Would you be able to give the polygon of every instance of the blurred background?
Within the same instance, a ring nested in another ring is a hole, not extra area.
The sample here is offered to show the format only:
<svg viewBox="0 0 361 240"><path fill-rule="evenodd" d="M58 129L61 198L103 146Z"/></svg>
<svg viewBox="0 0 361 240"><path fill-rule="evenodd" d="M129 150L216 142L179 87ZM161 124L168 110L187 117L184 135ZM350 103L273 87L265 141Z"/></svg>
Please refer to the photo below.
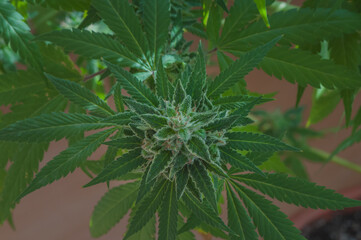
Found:
<svg viewBox="0 0 361 240"><path fill-rule="evenodd" d="M13 212L13 219L16 229L12 229L8 223L0 228L0 239L7 240L59 240L70 239L85 240L92 239L89 232L89 220L95 205L107 190L106 184L100 184L87 189L81 187L89 181L89 176L77 169L72 174L25 197ZM311 87L306 88L298 108L295 107L297 92L297 86L286 81L271 77L262 71L255 69L245 79L249 91L268 95L272 94L273 101L257 106L254 112L254 118L258 120L260 130L267 132L272 135L277 135L284 132L291 134L297 134L297 129L306 127L311 112L313 91ZM279 170L286 172L290 169L298 174L319 184L341 192L361 186L361 144L356 144L338 154L339 164L332 162L327 163L316 157L309 159L303 158L304 169L293 156L282 156L282 163ZM339 145L342 140L350 136L352 128L344 129L344 118L344 108L341 101L332 112L324 119L306 128L316 132L304 138L308 145L320 152L330 153ZM54 29L75 27L79 25L83 16L82 12L65 13L37 6L29 7L28 20L35 34L40 34ZM7 59L2 65L7 71L11 70L25 68L25 66L18 62L19 57L15 54L0 39L0 61ZM68 146L65 140L52 142L40 166L41 167ZM100 238L101 240L120 239L126 229L127 218L125 218L106 235ZM99 70L99 63L95 61L90 61L85 65L78 64L84 60L71 53L71 59L80 66L77 70L82 72L93 73ZM291 219L305 209L286 204L276 203ZM208 75L214 76L219 73L218 67L210 65L207 70ZM190 34L186 34L186 39L195 41L191 48L195 49L200 39ZM105 91L97 79L91 83L100 87L95 87L100 95ZM359 95L354 101L353 109L359 109L361 105L361 99ZM99 159L106 149L102 148L89 159ZM91 27L95 30L108 31L101 23ZM8 106L1 106L2 113L10 111ZM341 166L343 158L347 160L349 167ZM292 1L292 4L300 6L304 1ZM19 10L21 11L21 1L19 1ZM360 165L359 169L351 163ZM109 84L105 81L105 90ZM209 61L216 61L216 58ZM292 136L287 136L291 140ZM327 153L324 160L328 157Z"/></svg>

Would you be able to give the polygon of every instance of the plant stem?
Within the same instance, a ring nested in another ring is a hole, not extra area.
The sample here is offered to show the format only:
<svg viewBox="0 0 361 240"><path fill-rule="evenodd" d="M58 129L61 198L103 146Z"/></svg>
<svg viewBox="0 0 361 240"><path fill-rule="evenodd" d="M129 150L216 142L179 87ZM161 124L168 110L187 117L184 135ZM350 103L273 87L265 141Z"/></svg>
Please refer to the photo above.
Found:
<svg viewBox="0 0 361 240"><path fill-rule="evenodd" d="M336 156L335 156L329 161L334 163L352 170L356 172L361 173L361 166L357 164L351 162L343 158ZM326 162L327 162L328 159L330 154L322 150L314 148L308 149L316 154Z"/></svg>
<svg viewBox="0 0 361 240"><path fill-rule="evenodd" d="M105 69L107 68L103 69L95 73L84 77L84 82L85 82L95 77L104 73L107 69Z"/></svg>

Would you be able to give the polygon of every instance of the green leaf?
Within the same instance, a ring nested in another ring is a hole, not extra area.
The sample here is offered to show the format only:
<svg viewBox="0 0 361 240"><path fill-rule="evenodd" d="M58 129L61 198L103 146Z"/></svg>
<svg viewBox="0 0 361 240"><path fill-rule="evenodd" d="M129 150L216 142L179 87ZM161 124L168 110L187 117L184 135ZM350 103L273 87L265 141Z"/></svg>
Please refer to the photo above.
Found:
<svg viewBox="0 0 361 240"><path fill-rule="evenodd" d="M170 172L170 177L172 177L179 171L184 168L186 164L189 160L188 160L187 156L186 156L180 152L174 157L174 159L172 161L173 165ZM186 174L188 174L187 172Z"/></svg>
<svg viewBox="0 0 361 240"><path fill-rule="evenodd" d="M73 11L83 11L88 9L90 5L90 0L79 0L75 1L71 0L25 0L28 2L34 4L39 4L45 7L49 7L54 8L58 10Z"/></svg>
<svg viewBox="0 0 361 240"><path fill-rule="evenodd" d="M126 137L116 138L110 141L104 143L104 144L112 146L115 146L122 149L132 149L141 147L141 139L135 136L129 136L131 137Z"/></svg>
<svg viewBox="0 0 361 240"><path fill-rule="evenodd" d="M0 74L0 101L1 105L15 104L19 102L24 101L28 98L36 94L43 92L45 87L45 83L43 75L33 70L29 69L30 70L24 71L11 72L4 74Z"/></svg>
<svg viewBox="0 0 361 240"><path fill-rule="evenodd" d="M242 150L248 150L259 152L263 152L268 151L272 152L277 151L282 151L286 150L291 151L300 151L295 148L284 143L278 139L267 135L257 133L249 132L232 132L230 133L226 133L225 137L228 137L227 144L231 147L235 149Z"/></svg>
<svg viewBox="0 0 361 240"><path fill-rule="evenodd" d="M321 85L329 89L333 89L336 87L340 89L360 87L361 85L361 76L355 72L352 71L343 66L334 64L332 61L320 58L319 56L300 49L289 49L285 47L278 47L271 50L261 63L260 66L268 75L277 77L279 79L283 79L283 78L292 83L298 82L297 83L302 86L306 86L308 84L318 89Z"/></svg>
<svg viewBox="0 0 361 240"><path fill-rule="evenodd" d="M153 216L161 204L165 193L166 193L169 186L171 183L164 178L160 178L155 185L151 191L139 202L134 210L134 215L133 212L129 224L129 228L123 240L129 239L129 237L141 230Z"/></svg>
<svg viewBox="0 0 361 240"><path fill-rule="evenodd" d="M298 107L302 97L306 88L305 86L301 86L299 83L297 86L297 94L295 107L297 108Z"/></svg>
<svg viewBox="0 0 361 240"><path fill-rule="evenodd" d="M353 120L353 131L354 133L361 124L361 106L360 106Z"/></svg>
<svg viewBox="0 0 361 240"><path fill-rule="evenodd" d="M114 115L114 111L107 105L107 103L102 100L97 96L89 90L74 82L62 79L46 74L47 77L53 84L59 92L71 101L87 110L91 111L93 114L98 115L104 117Z"/></svg>
<svg viewBox="0 0 361 240"><path fill-rule="evenodd" d="M77 28L81 30L84 29L92 24L99 22L101 19L97 14L97 12L95 8L91 6L90 7L86 12L86 16L85 18L83 17L82 21Z"/></svg>
<svg viewBox="0 0 361 240"><path fill-rule="evenodd" d="M143 4L144 4L143 8L144 10L143 14L144 18L144 29L149 43L149 47L152 55L154 65L156 65L158 61L159 56L168 38L168 30L170 23L170 4L169 0L145 0Z"/></svg>
<svg viewBox="0 0 361 240"><path fill-rule="evenodd" d="M192 178L193 177L189 177L188 180L186 187L193 196L197 198L196 199L200 202L203 202L202 195L198 188L196 187L195 183ZM209 207L211 207L210 205Z"/></svg>
<svg viewBox="0 0 361 240"><path fill-rule="evenodd" d="M345 122L347 128L350 124L352 112L352 108L354 100L356 94L356 90L354 89L344 89L346 90L341 90L340 93L341 98L342 98L345 111Z"/></svg>
<svg viewBox="0 0 361 240"><path fill-rule="evenodd" d="M90 232L93 237L99 237L105 234L121 220L132 206L135 201L137 195L139 182L133 182L122 185L113 188L105 194L97 204L94 209L90 222Z"/></svg>
<svg viewBox="0 0 361 240"><path fill-rule="evenodd" d="M250 186L273 198L277 199L280 201L294 204L298 206L308 207L316 209L330 209L334 210L349 207L361 206L361 202L346 198L340 194L334 192L334 191L299 178L289 177L285 174L275 173L277 174L268 174L266 179L254 174L246 174L235 176L233 178Z"/></svg>
<svg viewBox="0 0 361 240"><path fill-rule="evenodd" d="M339 104L340 100L339 92L335 90L328 90L324 88L320 88L322 89L314 89L312 100L312 105L308 121L307 122L307 126L320 122L322 120L332 113L337 106Z"/></svg>
<svg viewBox="0 0 361 240"><path fill-rule="evenodd" d="M123 96L124 101L129 108L134 112L140 114L159 114L159 111L155 108L146 104L141 103L136 101L131 98L128 98Z"/></svg>
<svg viewBox="0 0 361 240"><path fill-rule="evenodd" d="M133 121L130 119L136 115L132 112L128 111L120 113L113 115L113 116L102 119L102 121L100 122L107 123L111 123L119 125L127 125L131 123Z"/></svg>
<svg viewBox="0 0 361 240"><path fill-rule="evenodd" d="M222 72L228 68L229 66L230 65L234 62L233 59L228 56L221 51L217 51L217 55L218 63L221 73Z"/></svg>
<svg viewBox="0 0 361 240"><path fill-rule="evenodd" d="M179 229L177 233L178 235L191 230L197 227L201 224L202 221L199 219L193 214L192 214L187 218L187 222Z"/></svg>
<svg viewBox="0 0 361 240"><path fill-rule="evenodd" d="M214 186L211 178L207 170L201 162L202 161L196 160L193 164L189 166L189 170L192 178L200 192L202 192L205 197L210 203L215 210L217 210L217 204Z"/></svg>
<svg viewBox="0 0 361 240"><path fill-rule="evenodd" d="M159 115L151 114L143 114L139 116L142 117L140 118L146 122L151 128L158 129L162 128L168 125L168 123L167 118L164 117Z"/></svg>
<svg viewBox="0 0 361 240"><path fill-rule="evenodd" d="M167 99L169 99L169 87L170 83L168 79L168 77L163 67L163 63L162 59L160 59L158 64L156 73L155 78L157 95L161 97L166 100ZM151 1L146 1L149 2Z"/></svg>
<svg viewBox="0 0 361 240"><path fill-rule="evenodd" d="M39 162L43 160L44 155L44 151L48 148L48 144L40 143L33 143L29 144L22 144L18 145L14 154L11 158L13 164L9 167L4 183L2 192L0 194L0 223L3 223L10 215L10 209L14 207L17 198L26 187L27 185L33 178L34 173L38 171Z"/></svg>
<svg viewBox="0 0 361 240"><path fill-rule="evenodd" d="M203 48L201 43L200 41L198 48L195 66L194 67L189 78L189 80L185 89L187 95L191 96L193 103L194 103L198 102L203 94L203 89L206 83L206 70L205 57L203 52Z"/></svg>
<svg viewBox="0 0 361 240"><path fill-rule="evenodd" d="M174 180L168 187L163 200L160 211L159 212L159 235L158 239L161 240L175 240L177 235L177 223L178 211L176 185Z"/></svg>
<svg viewBox="0 0 361 240"><path fill-rule="evenodd" d="M223 17L223 10L218 6L214 3L210 6L209 14L206 28L206 32L209 40L210 40L211 46L216 45L218 41L220 29Z"/></svg>
<svg viewBox="0 0 361 240"><path fill-rule="evenodd" d="M157 97L153 94L151 90L141 82L134 76L132 74L118 66L107 62L107 65L111 71L115 76L122 86L127 92L129 94L137 101L148 105L157 107L159 103Z"/></svg>
<svg viewBox="0 0 361 240"><path fill-rule="evenodd" d="M211 161L210 153L209 152L208 147L203 139L196 135L194 135L186 144L187 149L195 156L207 161Z"/></svg>
<svg viewBox="0 0 361 240"><path fill-rule="evenodd" d="M196 217L203 221L212 226L228 232L232 232L232 230L227 227L223 222L222 220L211 206L205 201L204 200L202 204L191 194L186 191L183 196L183 200L188 208L194 213Z"/></svg>
<svg viewBox="0 0 361 240"><path fill-rule="evenodd" d="M189 180L189 172L188 167L183 167L182 170L181 170L176 173L176 177L177 195L177 199L179 200L182 196L186 188L188 180Z"/></svg>
<svg viewBox="0 0 361 240"><path fill-rule="evenodd" d="M242 119L245 123L245 117L238 115L233 115L226 117L217 119L213 122L207 125L204 129L207 131L214 131L219 130L228 129L235 125L235 123L238 123L242 121ZM253 121L249 122L252 123L252 122Z"/></svg>
<svg viewBox="0 0 361 240"><path fill-rule="evenodd" d="M143 70L148 70L148 66L140 59L138 58L125 47L120 42L113 39L112 36L101 33L92 32L85 30L71 29L73 30L63 29L62 30L50 32L37 37L37 40L45 41L49 41L54 43L65 48L66 51L72 51L85 57L93 59L104 59L112 63L117 64L121 66L126 66L145 69Z"/></svg>
<svg viewBox="0 0 361 240"><path fill-rule="evenodd" d="M182 81L178 81L174 92L173 100L175 103L175 105L177 105L181 104L186 96L186 92L182 84Z"/></svg>
<svg viewBox="0 0 361 240"><path fill-rule="evenodd" d="M124 175L137 168L146 162L146 160L142 157L140 148L138 148L124 154L123 155L107 165L101 173L87 184L83 187L88 187L96 184L113 180Z"/></svg>
<svg viewBox="0 0 361 240"><path fill-rule="evenodd" d="M342 141L332 153L329 158L330 159L334 156L338 154L338 153L351 146L361 141L361 129L355 132L349 137Z"/></svg>
<svg viewBox="0 0 361 240"><path fill-rule="evenodd" d="M233 39L236 38L239 33L238 31L234 31L240 29L253 20L257 18L258 12L257 8L253 1L254 0L235 0L233 5L230 10L229 14L225 21L220 39L220 46L224 46L224 43L228 42Z"/></svg>
<svg viewBox="0 0 361 240"><path fill-rule="evenodd" d="M32 42L33 36L30 32L29 26L25 23L22 15L18 13L13 5L8 1L1 0L0 3L0 35L4 39L6 44L10 44L11 48L16 52L32 66L41 72L41 59L38 48L36 44Z"/></svg>
<svg viewBox="0 0 361 240"><path fill-rule="evenodd" d="M170 152L172 151L162 151L156 155L152 161L151 165L150 166L149 173L148 171L146 182L149 182L155 178L162 172L166 169L170 162L172 153Z"/></svg>
<svg viewBox="0 0 361 240"><path fill-rule="evenodd" d="M176 133L173 129L174 128L168 127L165 127L161 128L161 129L157 131L157 133L153 135L156 139L161 140L167 140L173 137Z"/></svg>
<svg viewBox="0 0 361 240"><path fill-rule="evenodd" d="M233 231L239 235L239 237L230 234L230 240L258 240L258 236L252 223L252 221L242 204L228 184L226 185L227 195L227 199L228 221L228 225Z"/></svg>
<svg viewBox="0 0 361 240"><path fill-rule="evenodd" d="M55 77L72 81L79 81L84 80L80 72L76 67L75 64L68 54L61 48L55 45L43 43L39 42L38 44L40 48L40 53L42 56L43 62L44 72L53 73ZM45 83L45 79L42 74L42 78Z"/></svg>
<svg viewBox="0 0 361 240"><path fill-rule="evenodd" d="M192 100L191 96L187 95L184 99L181 105L180 105L179 109L182 113L187 115L188 114L191 112L192 106Z"/></svg>
<svg viewBox="0 0 361 240"><path fill-rule="evenodd" d="M61 178L67 175L72 172L94 152L114 131L114 129L109 129L104 131L96 133L85 138L77 142L71 146L67 149L63 151L52 160L45 165L36 176L34 180L30 184L21 194L18 198L18 200L22 198L28 194Z"/></svg>
<svg viewBox="0 0 361 240"><path fill-rule="evenodd" d="M260 235L265 239L295 240L306 240L300 233L298 229L294 227L292 222L288 220L286 215L284 213L280 212L278 207L274 205L268 200L252 191L247 189L240 185L233 182L232 184L235 189L247 208L250 215L253 219L253 221L257 228Z"/></svg>
<svg viewBox="0 0 361 240"><path fill-rule="evenodd" d="M225 0L216 0L217 4L226 12L228 13L229 12L225 2L223 1Z"/></svg>
<svg viewBox="0 0 361 240"><path fill-rule="evenodd" d="M142 26L133 9L129 4L128 0L106 0L102 1L94 0L92 2L93 7L97 10L98 13L108 26L117 36L124 44L128 49L139 57L143 58L148 55L148 49L149 49L147 41L141 27Z"/></svg>
<svg viewBox="0 0 361 240"><path fill-rule="evenodd" d="M266 176L265 175L262 170L257 167L252 161L245 156L239 153L238 153L230 148L226 147L220 147L221 159L230 164L234 167L242 170L251 171L256 173L262 176Z"/></svg>
<svg viewBox="0 0 361 240"><path fill-rule="evenodd" d="M128 238L128 240L142 240L144 239L155 240L156 230L156 219L154 215L142 229L133 235Z"/></svg>
<svg viewBox="0 0 361 240"><path fill-rule="evenodd" d="M120 83L118 81L115 85L114 97L114 101L116 106L117 111L119 112L123 112L125 111L123 97L122 92L122 88Z"/></svg>
<svg viewBox="0 0 361 240"><path fill-rule="evenodd" d="M249 25L246 29L239 31L230 38L219 47L223 50L230 51L245 51L268 42L277 36L284 35L280 43L292 43L296 45L313 44L319 44L319 42L325 39L337 36L341 33L350 33L361 28L361 17L354 13L341 9L337 10L317 8L316 10L304 8L300 8L276 13L269 16L269 21L272 28L268 29L261 20Z"/></svg>
<svg viewBox="0 0 361 240"><path fill-rule="evenodd" d="M219 98L213 101L213 104L221 107L221 110L229 110L238 109L242 108L246 106L250 103L255 104L259 104L267 102L272 100L273 99L244 95L241 95L237 96L228 96Z"/></svg>
<svg viewBox="0 0 361 240"><path fill-rule="evenodd" d="M257 66L265 56L268 52L276 43L282 37L277 37L270 41L266 43L266 44L246 53L237 60L231 64L228 68L219 74L210 85L207 94L208 97L212 98L216 98L230 88L239 81Z"/></svg>
<svg viewBox="0 0 361 240"><path fill-rule="evenodd" d="M352 70L358 71L358 67L361 60L361 48L360 44L361 38L358 33L354 33L350 34L344 34L331 39L329 42L330 54L331 59L337 64L346 66Z"/></svg>
<svg viewBox="0 0 361 240"><path fill-rule="evenodd" d="M281 159L278 153L269 154L271 155L265 156L265 161L258 167L264 171L268 171L270 172L274 171L279 173L294 174L291 170L291 169L287 167L283 161Z"/></svg>
<svg viewBox="0 0 361 240"><path fill-rule="evenodd" d="M266 0L253 0L255 3L262 18L267 27L270 28L269 19L268 21L267 13L266 4Z"/></svg>
<svg viewBox="0 0 361 240"><path fill-rule="evenodd" d="M102 123L99 118L83 114L71 113L56 112L49 114L44 114L17 122L5 128L0 130L0 140L26 142L49 142L53 140L60 140L61 138L74 136L83 132L111 126L115 124L109 123Z"/></svg>
<svg viewBox="0 0 361 240"><path fill-rule="evenodd" d="M187 231L182 233L181 234L178 230L177 234L177 238L175 239L180 240L196 240L195 236L191 231ZM178 218L178 225L180 225L184 224L183 218L179 215Z"/></svg>

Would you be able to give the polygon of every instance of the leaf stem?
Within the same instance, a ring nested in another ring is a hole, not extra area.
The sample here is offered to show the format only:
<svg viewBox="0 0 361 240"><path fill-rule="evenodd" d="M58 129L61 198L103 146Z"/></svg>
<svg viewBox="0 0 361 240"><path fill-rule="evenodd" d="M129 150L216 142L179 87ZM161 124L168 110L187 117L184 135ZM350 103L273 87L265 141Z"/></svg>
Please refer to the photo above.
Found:
<svg viewBox="0 0 361 240"><path fill-rule="evenodd" d="M103 69L93 74L85 76L83 81L85 82L95 77L104 73L104 71L105 73L107 69L105 69L107 68Z"/></svg>

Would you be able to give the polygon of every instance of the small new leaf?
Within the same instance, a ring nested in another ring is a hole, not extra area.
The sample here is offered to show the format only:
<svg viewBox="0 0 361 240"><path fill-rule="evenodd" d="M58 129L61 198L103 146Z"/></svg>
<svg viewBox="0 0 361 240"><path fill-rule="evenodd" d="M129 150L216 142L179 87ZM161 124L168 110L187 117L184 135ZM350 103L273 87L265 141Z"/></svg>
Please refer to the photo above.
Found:
<svg viewBox="0 0 361 240"><path fill-rule="evenodd" d="M203 139L196 135L194 135L186 144L187 149L193 154L195 155L195 156L207 161L211 161L210 153L209 152L208 147L204 141Z"/></svg>
<svg viewBox="0 0 361 240"><path fill-rule="evenodd" d="M156 155L151 164L150 169L147 175L147 179L146 182L149 182L155 178L169 165L171 158L171 152L169 151L162 151Z"/></svg>

